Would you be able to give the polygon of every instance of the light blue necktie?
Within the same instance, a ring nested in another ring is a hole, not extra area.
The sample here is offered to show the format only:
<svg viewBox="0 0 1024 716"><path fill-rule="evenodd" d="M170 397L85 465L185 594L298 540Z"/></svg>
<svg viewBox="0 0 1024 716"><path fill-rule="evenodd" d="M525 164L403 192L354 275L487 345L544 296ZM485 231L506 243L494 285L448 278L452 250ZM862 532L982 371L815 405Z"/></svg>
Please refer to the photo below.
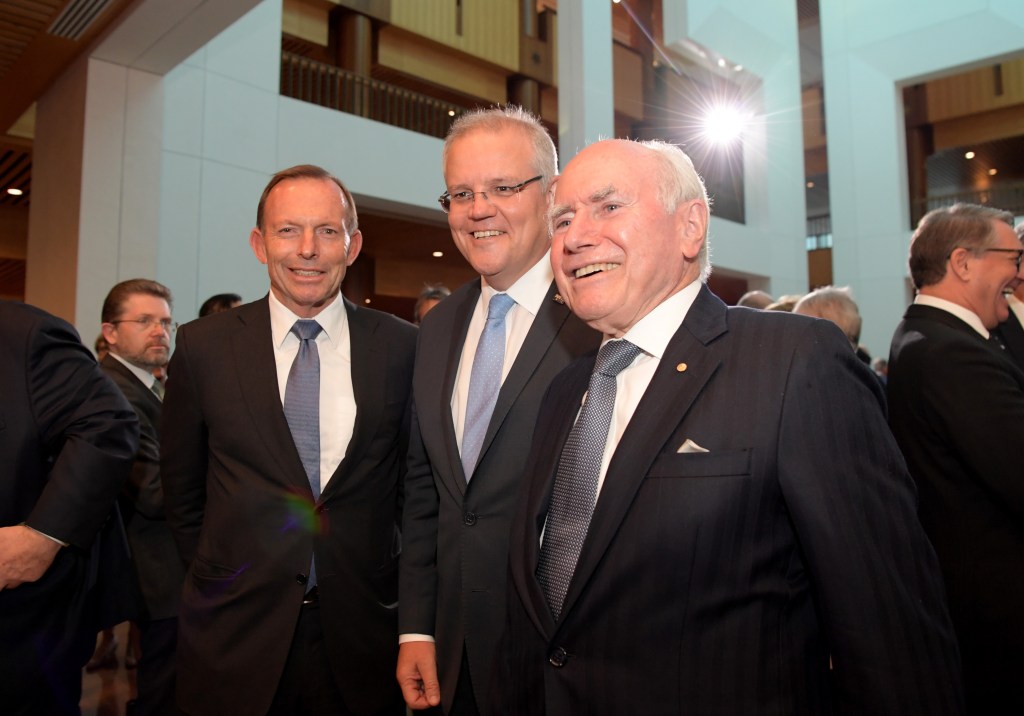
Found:
<svg viewBox="0 0 1024 716"><path fill-rule="evenodd" d="M607 342L599 351L589 385L586 400L563 448L559 461L537 568L537 576L553 616L558 620L575 569L596 503L598 480L614 408L616 393L616 376L632 363L641 350L625 339Z"/></svg>
<svg viewBox="0 0 1024 716"><path fill-rule="evenodd" d="M299 348L289 372L285 390L284 411L296 447L309 481L315 502L320 496L320 436L319 421L320 367L318 350L315 339L323 328L315 320L297 320L291 330L300 340ZM307 590L316 585L315 564L311 564Z"/></svg>
<svg viewBox="0 0 1024 716"><path fill-rule="evenodd" d="M505 293L495 293L489 301L487 319L478 344L473 363L463 431L462 450L462 460L465 476L468 483L477 464L487 430L500 391L506 341L505 316L516 302Z"/></svg>

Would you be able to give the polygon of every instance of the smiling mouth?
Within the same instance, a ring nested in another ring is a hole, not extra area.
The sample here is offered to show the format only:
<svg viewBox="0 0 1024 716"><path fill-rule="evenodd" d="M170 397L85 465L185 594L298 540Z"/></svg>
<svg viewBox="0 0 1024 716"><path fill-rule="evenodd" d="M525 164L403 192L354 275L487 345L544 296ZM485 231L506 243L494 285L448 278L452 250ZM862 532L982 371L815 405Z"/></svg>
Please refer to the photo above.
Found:
<svg viewBox="0 0 1024 716"><path fill-rule="evenodd" d="M488 230L486 231L478 231L472 232L473 237L477 239L487 238L501 235L506 232L495 230Z"/></svg>
<svg viewBox="0 0 1024 716"><path fill-rule="evenodd" d="M621 264L615 263L595 263L576 269L573 276L577 279L603 272L610 271L620 268Z"/></svg>
<svg viewBox="0 0 1024 716"><path fill-rule="evenodd" d="M311 277L309 278L317 277L323 274L323 272L318 270L296 269L290 269L294 274L301 277Z"/></svg>

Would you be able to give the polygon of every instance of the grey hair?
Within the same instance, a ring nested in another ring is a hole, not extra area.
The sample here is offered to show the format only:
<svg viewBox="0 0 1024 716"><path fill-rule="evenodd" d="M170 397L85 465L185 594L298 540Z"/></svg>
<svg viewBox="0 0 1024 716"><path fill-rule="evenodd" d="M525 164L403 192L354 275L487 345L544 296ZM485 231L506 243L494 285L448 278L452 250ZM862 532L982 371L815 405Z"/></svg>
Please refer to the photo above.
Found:
<svg viewBox="0 0 1024 716"><path fill-rule="evenodd" d="M706 213L710 218L710 201L703 181L697 172L690 157L678 146L658 140L638 141L639 146L652 150L660 165L658 182L660 202L668 213L673 213L682 203L696 199L702 203ZM706 282L711 273L710 253L707 232L704 238L698 257L701 281Z"/></svg>
<svg viewBox="0 0 1024 716"><path fill-rule="evenodd" d="M817 317L831 321L839 327L854 347L859 343L862 321L857 305L853 299L849 287L840 287L826 286L814 290L800 299L793 308L793 313Z"/></svg>
<svg viewBox="0 0 1024 716"><path fill-rule="evenodd" d="M458 139L474 131L481 130L495 133L510 128L518 128L525 134L532 144L533 152L532 162L534 171L543 177L541 181L542 191L546 192L558 171L557 151L547 130L537 116L517 105L507 105L475 110L462 115L452 124L445 139L443 150L443 162L446 162L451 145Z"/></svg>

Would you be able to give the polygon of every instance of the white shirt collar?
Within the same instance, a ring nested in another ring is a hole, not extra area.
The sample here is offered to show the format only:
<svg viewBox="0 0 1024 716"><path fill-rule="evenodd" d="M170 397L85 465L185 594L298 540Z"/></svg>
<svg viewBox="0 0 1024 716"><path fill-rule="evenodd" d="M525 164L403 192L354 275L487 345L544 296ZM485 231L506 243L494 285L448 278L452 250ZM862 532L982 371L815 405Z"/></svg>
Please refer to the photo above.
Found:
<svg viewBox="0 0 1024 716"><path fill-rule="evenodd" d="M134 375L140 380L144 386L151 389L156 381L156 377L150 372L131 363L122 357L110 350L109 355L126 367Z"/></svg>
<svg viewBox="0 0 1024 716"><path fill-rule="evenodd" d="M679 328L703 285L700 281L693 281L682 289L665 300L637 322L623 337L640 348L643 352L660 360L664 353L668 343ZM607 343L607 338L602 344Z"/></svg>
<svg viewBox="0 0 1024 716"><path fill-rule="evenodd" d="M990 333L984 326L980 318L974 312L959 304L931 295L919 294L914 298L914 304L928 306L946 311L960 319L966 323L984 338L988 340Z"/></svg>
<svg viewBox="0 0 1024 716"><path fill-rule="evenodd" d="M515 300L516 304L536 317L553 279L553 273L550 262L549 252L545 252L542 258L522 276L505 292ZM485 279L481 276L481 297L484 306L488 305L489 300L497 291L488 285Z"/></svg>
<svg viewBox="0 0 1024 716"><path fill-rule="evenodd" d="M337 344L347 329L347 314L340 291L337 297L313 318L322 328L322 332L331 343ZM301 319L278 300L272 291L269 291L269 300L270 315L273 345L279 348L290 335L297 340L291 332L292 327L296 321Z"/></svg>

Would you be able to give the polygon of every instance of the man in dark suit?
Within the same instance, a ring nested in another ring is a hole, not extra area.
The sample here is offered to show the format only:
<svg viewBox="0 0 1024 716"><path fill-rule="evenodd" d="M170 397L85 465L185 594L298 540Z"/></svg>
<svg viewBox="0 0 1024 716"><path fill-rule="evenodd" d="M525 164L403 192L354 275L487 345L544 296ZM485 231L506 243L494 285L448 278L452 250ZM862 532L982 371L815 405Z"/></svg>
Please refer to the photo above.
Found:
<svg viewBox="0 0 1024 716"><path fill-rule="evenodd" d="M549 240L545 223L546 191L557 170L556 149L538 119L516 106L465 114L453 126L444 145L444 174L447 190L441 198L456 246L480 276L437 306L422 324L414 381L414 416L406 488L401 569L400 629L402 642L397 671L407 703L417 710L442 703L446 714L475 714L486 708L498 642L505 619L508 532L539 403L552 377L573 359L597 345L598 335L572 316L556 294L548 258ZM489 396L487 376L479 370L490 363L494 366ZM495 320L492 309L504 300L507 313ZM485 355L487 346L496 347L497 355Z"/></svg>
<svg viewBox="0 0 1024 716"><path fill-rule="evenodd" d="M1021 652L1024 636L1024 476L1021 447L1024 442L1024 373L989 333L1009 316L1006 294L1024 282L1021 258L1024 249L1011 227L1012 214L985 207L962 204L929 212L919 223L910 247L910 271L918 294L894 334L890 355L888 389L891 426L920 492L920 518L939 556L949 597L950 612L961 648L968 710L974 715L1024 714L1024 657Z"/></svg>
<svg viewBox="0 0 1024 716"><path fill-rule="evenodd" d="M401 714L405 708L391 673L397 655L396 620L400 480L405 464L409 398L416 330L403 320L347 302L340 294L341 281L362 247L354 202L344 184L320 168L303 165L275 174L261 198L249 244L268 269L272 291L264 299L189 323L179 331L164 404L161 465L168 516L182 555L189 564L179 621L178 705L189 714Z"/></svg>
<svg viewBox="0 0 1024 716"><path fill-rule="evenodd" d="M138 421L122 395L101 371L71 325L34 307L0 300L0 564L0 709L7 714L77 714L81 688L81 670L91 653L97 630L99 576L102 568L98 532L110 514L117 494L128 474L138 438Z"/></svg>
<svg viewBox="0 0 1024 716"><path fill-rule="evenodd" d="M122 492L120 503L130 546L141 600L139 620L141 651L137 675L137 698L130 713L141 714L173 713L175 698L174 660L177 635L177 615L184 576L184 570L165 516L163 490L159 469L160 447L159 425L162 405L163 386L153 373L166 367L170 354L170 340L175 327L171 315L172 294L164 285L152 280L132 279L116 284L107 295L102 308L102 331L110 350L100 364L104 371L117 385L133 407L140 421L140 444L134 460L131 475Z"/></svg>
<svg viewBox="0 0 1024 716"><path fill-rule="evenodd" d="M805 714L958 713L961 704L958 660L935 556L916 518L914 488L883 417L880 387L833 323L807 317L727 307L702 284L710 269L707 254L708 201L703 185L686 155L672 145L614 140L593 144L574 158L554 187L552 266L561 293L575 314L605 335L600 353L577 361L556 378L542 408L526 473L530 477L511 533L509 619L500 702L508 714Z"/></svg>

